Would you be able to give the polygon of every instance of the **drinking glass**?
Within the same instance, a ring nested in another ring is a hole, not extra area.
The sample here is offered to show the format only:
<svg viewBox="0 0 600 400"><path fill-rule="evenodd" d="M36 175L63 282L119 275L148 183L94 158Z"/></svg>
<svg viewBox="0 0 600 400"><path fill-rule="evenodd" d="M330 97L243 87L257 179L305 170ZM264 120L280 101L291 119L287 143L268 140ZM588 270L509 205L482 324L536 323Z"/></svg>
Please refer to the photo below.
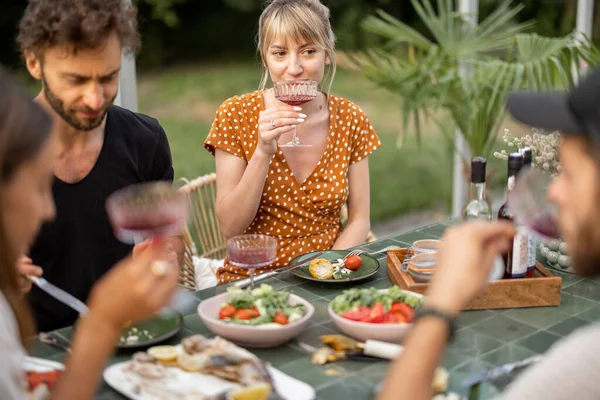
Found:
<svg viewBox="0 0 600 400"><path fill-rule="evenodd" d="M548 174L533 168L527 168L518 175L515 181L515 186L508 194L508 209L513 216L516 223L525 227L534 235L543 240L558 238L560 237L560 228L558 222L559 208L549 200L547 193L548 188L552 181L552 177Z"/></svg>
<svg viewBox="0 0 600 400"><path fill-rule="evenodd" d="M277 249L277 240L271 236L254 234L233 237L227 240L227 255L231 264L241 268L249 269L250 283L251 290L254 288L254 273L256 268L264 267L273 263L276 257Z"/></svg>
<svg viewBox="0 0 600 400"><path fill-rule="evenodd" d="M131 185L117 191L108 197L106 202L107 214L112 225L115 236L121 241L128 244L136 244L154 236L175 236L181 234L188 218L188 204L186 195L172 187L170 183L164 182L151 182Z"/></svg>
<svg viewBox="0 0 600 400"><path fill-rule="evenodd" d="M310 80L305 80L301 81L283 81L274 83L274 91L276 99L289 105L295 106L299 106L315 99L318 94L318 83ZM293 129L293 140L287 143L279 146L281 147L313 147L309 144L301 143L297 135L296 126Z"/></svg>
<svg viewBox="0 0 600 400"><path fill-rule="evenodd" d="M160 181L136 184L127 186L115 192L108 197L106 203L106 210L116 238L125 243L134 245L153 237L164 237L181 235L188 219L189 211L187 196L173 187L170 183ZM179 287L174 294L170 305L171 309L184 309L191 304L193 297ZM161 314L170 314L172 310L165 308L160 311Z"/></svg>

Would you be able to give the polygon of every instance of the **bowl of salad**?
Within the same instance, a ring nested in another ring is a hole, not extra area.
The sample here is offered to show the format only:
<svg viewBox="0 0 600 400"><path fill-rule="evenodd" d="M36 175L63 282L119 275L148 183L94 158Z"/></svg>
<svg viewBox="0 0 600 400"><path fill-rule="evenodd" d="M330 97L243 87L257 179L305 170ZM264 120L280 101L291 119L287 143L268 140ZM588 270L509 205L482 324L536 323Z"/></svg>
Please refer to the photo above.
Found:
<svg viewBox="0 0 600 400"><path fill-rule="evenodd" d="M288 341L299 334L307 327L314 312L314 307L307 301L296 295L283 291L276 291L269 285L263 284L254 289L243 289L233 286L229 287L227 292L202 301L198 307L198 314L205 324L213 333L244 347L254 347L265 348L278 346Z"/></svg>
<svg viewBox="0 0 600 400"><path fill-rule="evenodd" d="M366 288L362 289L356 288L348 289L333 299L328 308L328 312L338 329L357 340L364 341L368 339L397 343L402 341L412 326L415 311L424 302L424 296L420 294L403 290L396 285L386 289Z"/></svg>

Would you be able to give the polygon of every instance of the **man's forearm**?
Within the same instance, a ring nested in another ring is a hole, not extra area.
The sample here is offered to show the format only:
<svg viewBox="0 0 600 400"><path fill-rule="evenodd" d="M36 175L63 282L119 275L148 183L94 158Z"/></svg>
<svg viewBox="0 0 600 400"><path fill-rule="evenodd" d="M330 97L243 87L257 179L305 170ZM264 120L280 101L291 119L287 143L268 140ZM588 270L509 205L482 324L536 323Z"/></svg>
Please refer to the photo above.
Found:
<svg viewBox="0 0 600 400"><path fill-rule="evenodd" d="M436 369L440 363L448 340L448 324L441 318L425 316L415 324L405 344L405 349L400 358L393 363L388 373L383 389L378 400L395 400L399 399L428 400L432 399L432 384Z"/></svg>

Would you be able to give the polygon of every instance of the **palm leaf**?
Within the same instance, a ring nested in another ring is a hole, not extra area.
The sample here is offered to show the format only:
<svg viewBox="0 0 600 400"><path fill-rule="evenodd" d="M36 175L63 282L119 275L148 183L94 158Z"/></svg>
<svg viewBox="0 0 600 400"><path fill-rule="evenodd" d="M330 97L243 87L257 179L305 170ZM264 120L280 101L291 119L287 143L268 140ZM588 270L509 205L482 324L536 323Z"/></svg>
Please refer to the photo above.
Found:
<svg viewBox="0 0 600 400"><path fill-rule="evenodd" d="M464 15L455 12L453 0L437 0L435 9L431 0L410 0L431 39L382 11L365 19L362 28L381 36L385 41L384 48L351 53L343 53L340 58L340 66L358 71L370 80L403 98L402 121L405 128L414 120L417 139L420 140L420 117L429 117L439 126L445 137L453 137L448 132L456 127L461 130L472 154L487 155L495 143L504 114L506 97L513 90L526 88L534 90L573 86L578 78L578 66L585 61L591 66L600 65L600 53L587 38L579 39L573 34L553 39L525 32L533 23L514 23L513 19L521 9L521 5L513 7L511 0L504 1L477 26L469 26ZM441 121L431 111L446 109L451 121ZM469 66L473 73L470 77L461 76L460 64ZM399 144L404 137L399 134Z"/></svg>

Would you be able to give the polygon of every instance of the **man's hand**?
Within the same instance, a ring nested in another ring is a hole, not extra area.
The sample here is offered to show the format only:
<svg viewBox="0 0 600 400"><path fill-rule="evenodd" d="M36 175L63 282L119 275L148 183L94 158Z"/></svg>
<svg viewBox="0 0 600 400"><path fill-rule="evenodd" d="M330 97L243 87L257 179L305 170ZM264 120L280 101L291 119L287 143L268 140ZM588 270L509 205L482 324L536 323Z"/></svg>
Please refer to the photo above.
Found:
<svg viewBox="0 0 600 400"><path fill-rule="evenodd" d="M442 243L439 251L436 272L433 277L428 295L428 304L444 310L450 313L457 314L482 290L488 279L494 259L512 246L512 239L515 233L513 226L505 222L477 222L471 222L449 229L442 239Z"/></svg>
<svg viewBox="0 0 600 400"><path fill-rule="evenodd" d="M31 289L32 283L29 278L29 276L34 276L38 277L42 276L43 272L42 268L33 264L31 258L24 256L17 261L17 266L18 282L20 290L24 294L28 293Z"/></svg>

